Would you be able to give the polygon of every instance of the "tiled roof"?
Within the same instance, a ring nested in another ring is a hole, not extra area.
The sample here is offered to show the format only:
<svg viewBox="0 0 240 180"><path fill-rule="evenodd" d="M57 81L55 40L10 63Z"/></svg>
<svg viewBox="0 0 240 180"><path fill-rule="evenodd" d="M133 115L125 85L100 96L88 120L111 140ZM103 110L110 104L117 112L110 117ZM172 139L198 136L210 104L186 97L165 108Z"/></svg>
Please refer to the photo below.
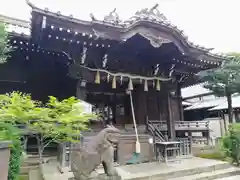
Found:
<svg viewBox="0 0 240 180"><path fill-rule="evenodd" d="M201 100L197 101L199 102L191 103L191 106L188 107L183 110L189 111L190 110L194 110L206 108L209 108L209 111L219 110L223 110L228 108L228 105L226 97L216 97L215 99ZM240 95L233 95L232 98L232 107L235 108L240 108Z"/></svg>
<svg viewBox="0 0 240 180"><path fill-rule="evenodd" d="M182 105L184 106L188 106L193 105L191 103L184 101L182 101Z"/></svg>
<svg viewBox="0 0 240 180"><path fill-rule="evenodd" d="M180 41L184 41L189 47L197 49L204 52L210 56L216 58L223 60L227 57L222 54L216 54L210 52L214 49L212 48L207 48L192 43L184 33L183 30L181 30L175 25L170 22L158 9L158 4L151 8L145 8L138 11L131 17L127 20L121 20L115 10L114 10L107 15L101 20L100 20L91 13L89 17L90 17L91 21L81 20L78 14L73 14L72 9L68 9L65 7L62 9L58 9L56 5L49 7L39 2L35 5L30 0L26 0L29 6L34 10L38 12L44 13L48 15L58 17L59 19L68 20L72 22L86 24L90 23L95 24L101 24L105 26L114 27L122 29L122 32L128 32L129 30L142 23L143 24L149 23L153 25L153 26L160 25L166 29L173 31L175 35L183 39Z"/></svg>
<svg viewBox="0 0 240 180"><path fill-rule="evenodd" d="M211 108L217 106L222 103L226 101L226 98L225 97L221 97L219 98L213 99L211 100L199 101L195 103L194 103L190 106L184 109L184 110L188 111L189 110L194 110L206 108Z"/></svg>
<svg viewBox="0 0 240 180"><path fill-rule="evenodd" d="M225 98L223 102L222 100L222 102L218 104L219 105L215 107L211 109L209 110L211 111L216 110L220 110L227 109L228 107L227 101ZM240 95L236 96L233 96L232 99L232 107L235 108L240 108Z"/></svg>
<svg viewBox="0 0 240 180"><path fill-rule="evenodd" d="M8 24L6 30L11 33L21 34L19 35L23 34L22 35L30 36L30 28L28 28L17 26L10 24Z"/></svg>
<svg viewBox="0 0 240 180"><path fill-rule="evenodd" d="M8 32L13 33L20 34L28 36L30 36L30 22L23 20L21 20L19 19L6 16L0 14L0 22L5 23L7 28L6 29Z"/></svg>
<svg viewBox="0 0 240 180"><path fill-rule="evenodd" d="M193 97L209 94L213 92L205 88L204 87L204 83L199 83L201 84L198 84L184 88L181 89L182 96L184 99Z"/></svg>

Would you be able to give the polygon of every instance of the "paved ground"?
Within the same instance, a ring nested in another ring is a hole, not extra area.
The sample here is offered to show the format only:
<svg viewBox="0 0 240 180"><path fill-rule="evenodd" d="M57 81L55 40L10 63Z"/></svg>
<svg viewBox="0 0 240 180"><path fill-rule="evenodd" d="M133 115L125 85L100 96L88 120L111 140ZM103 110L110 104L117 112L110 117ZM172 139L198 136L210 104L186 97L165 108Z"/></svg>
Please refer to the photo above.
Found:
<svg viewBox="0 0 240 180"><path fill-rule="evenodd" d="M127 179L131 177L132 178L140 177L151 176L159 175L164 176L167 174L175 173L179 171L185 170L185 171L202 168L208 168L206 167L222 164L228 164L225 162L207 159L197 158L186 158L188 159L183 159L179 162L170 163L166 165L167 164L156 162L146 163L135 165L121 166L117 169L123 171L119 174L121 174L121 176Z"/></svg>
<svg viewBox="0 0 240 180"><path fill-rule="evenodd" d="M135 165L121 166L117 168L119 172L124 178L129 177L125 179L136 177L141 177L152 175L162 175L175 172L181 170L190 170L193 168L200 168L218 164L227 164L224 162L212 160L208 160L199 158L192 158L190 159L184 159L180 162L178 162L172 163L167 165L162 163L157 162L147 163ZM69 178L73 177L73 175L71 172L63 173L64 174L59 173L59 172L56 167L56 162L52 161L43 166L42 169L44 173L44 179L47 180L66 180ZM223 180L240 180L239 176L234 179L220 179Z"/></svg>

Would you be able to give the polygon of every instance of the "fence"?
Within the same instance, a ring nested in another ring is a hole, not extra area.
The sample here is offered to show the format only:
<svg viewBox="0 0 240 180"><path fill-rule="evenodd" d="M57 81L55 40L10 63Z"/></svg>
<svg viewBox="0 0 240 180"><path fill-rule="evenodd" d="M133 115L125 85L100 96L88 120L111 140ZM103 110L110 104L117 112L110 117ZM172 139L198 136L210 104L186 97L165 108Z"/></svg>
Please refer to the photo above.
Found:
<svg viewBox="0 0 240 180"><path fill-rule="evenodd" d="M180 156L187 156L192 155L192 139L190 138L179 138L176 140L180 141L180 146L179 144L180 148L179 146L180 150Z"/></svg>

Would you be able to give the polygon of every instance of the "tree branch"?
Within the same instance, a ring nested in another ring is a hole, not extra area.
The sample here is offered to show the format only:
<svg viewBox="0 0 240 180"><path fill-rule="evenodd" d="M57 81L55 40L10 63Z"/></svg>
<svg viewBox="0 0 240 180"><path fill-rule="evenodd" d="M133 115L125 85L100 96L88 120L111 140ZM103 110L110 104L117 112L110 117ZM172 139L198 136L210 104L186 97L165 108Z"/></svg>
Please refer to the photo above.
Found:
<svg viewBox="0 0 240 180"><path fill-rule="evenodd" d="M44 143L43 141L43 146L42 150L43 150L52 142L56 142L56 140L58 136L55 137L50 140L45 144Z"/></svg>

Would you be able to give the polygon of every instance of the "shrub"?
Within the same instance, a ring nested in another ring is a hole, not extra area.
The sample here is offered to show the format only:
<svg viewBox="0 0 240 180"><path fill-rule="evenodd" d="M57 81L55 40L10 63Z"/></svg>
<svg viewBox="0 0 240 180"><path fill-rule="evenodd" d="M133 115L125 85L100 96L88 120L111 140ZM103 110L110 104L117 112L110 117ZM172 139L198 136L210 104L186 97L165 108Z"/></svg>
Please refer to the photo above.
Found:
<svg viewBox="0 0 240 180"><path fill-rule="evenodd" d="M18 175L19 175L21 162L21 155L22 149L20 144L18 143L14 143L12 148L11 150L11 154L10 158L9 167L8 180L16 180Z"/></svg>
<svg viewBox="0 0 240 180"><path fill-rule="evenodd" d="M240 164L240 124L231 124L229 127L229 131L226 136L221 139L221 142L222 148L225 154L225 156L231 159L232 163L237 165L238 167Z"/></svg>

